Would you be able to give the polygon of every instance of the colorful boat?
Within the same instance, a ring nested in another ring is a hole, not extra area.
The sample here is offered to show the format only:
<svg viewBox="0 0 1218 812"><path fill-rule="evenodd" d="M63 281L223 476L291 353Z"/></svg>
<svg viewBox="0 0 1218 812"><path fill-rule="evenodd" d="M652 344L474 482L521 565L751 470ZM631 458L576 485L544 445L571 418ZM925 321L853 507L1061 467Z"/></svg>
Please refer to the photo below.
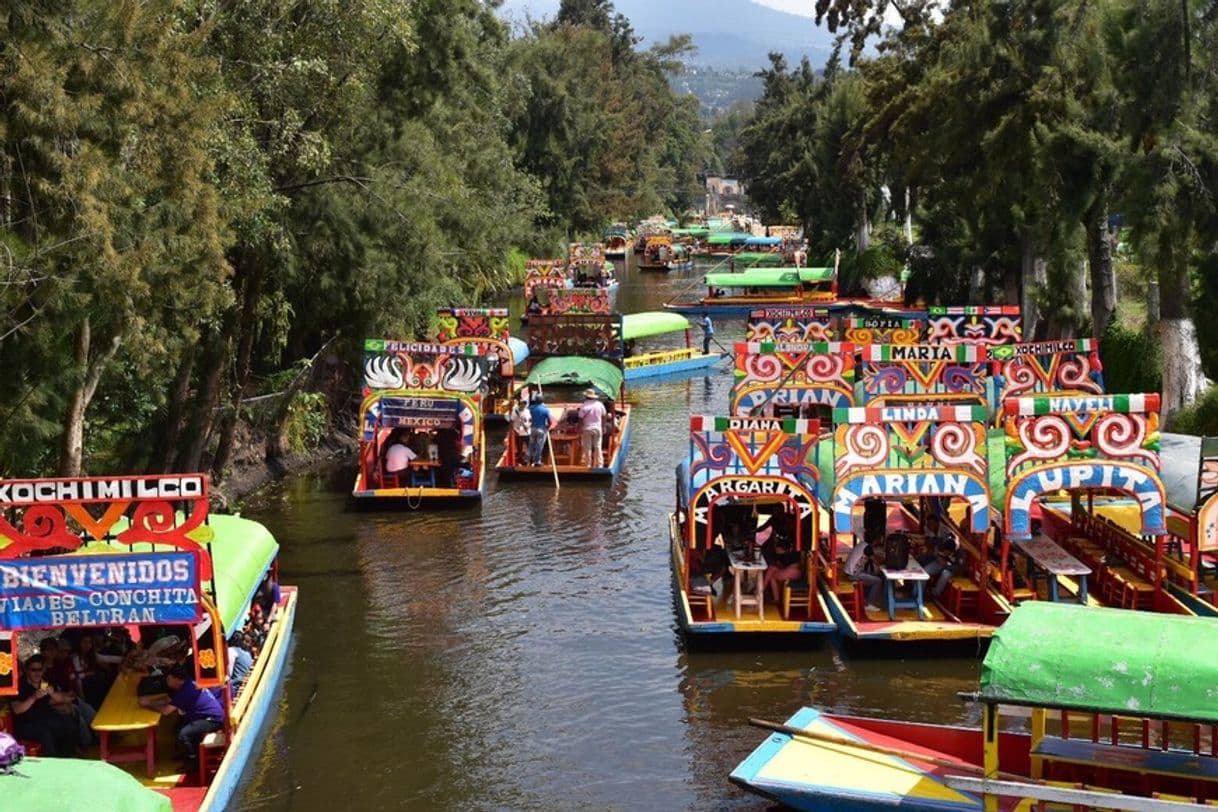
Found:
<svg viewBox="0 0 1218 812"><path fill-rule="evenodd" d="M746 323L746 342L796 344L836 342L839 332L836 327L837 319L827 306L773 306L749 311Z"/></svg>
<svg viewBox="0 0 1218 812"><path fill-rule="evenodd" d="M699 299L665 303L664 308L681 313L696 313L709 312L724 315L746 316L752 309L785 305L826 304L835 300L837 295L837 283L835 269L828 267L816 268L752 268L737 272L718 272L706 274L703 280L708 289L707 295Z"/></svg>
<svg viewBox="0 0 1218 812"><path fill-rule="evenodd" d="M991 523L990 466L986 406L917 404L834 409L833 469L822 476L822 482L832 481L831 499L832 531L822 544L825 600L842 633L853 639L916 642L988 638L1010 611L1010 605L992 584L989 575ZM852 552L864 541L868 504L884 506L879 515L879 531L888 543L893 533L925 542L927 515L952 516L950 505L956 504L956 521L945 522L958 547L958 567L944 575L940 595L934 596L939 576L927 574L914 556L896 554L878 573L884 601L869 600L863 580L852 580L846 568ZM911 592L906 598L897 594L902 582Z"/></svg>
<svg viewBox="0 0 1218 812"><path fill-rule="evenodd" d="M988 346L1017 343L1022 340L1022 319L1020 306L991 306L929 307L927 312L928 322L926 341L930 343L955 343L959 342L981 344Z"/></svg>
<svg viewBox="0 0 1218 812"><path fill-rule="evenodd" d="M364 397L360 409L359 466L352 492L353 503L359 507L388 506L423 507L468 505L481 499L484 490L486 446L481 404L488 388L487 345L482 343L437 344L370 339L365 342ZM395 461L399 467L390 470Z"/></svg>
<svg viewBox="0 0 1218 812"><path fill-rule="evenodd" d="M1176 614L1191 614L1195 612L1169 589L1166 577L1168 540L1166 498L1159 472L1159 395L1125 395L1038 396L1007 399L1003 407L1006 448L1005 519L1001 563L1005 577L1018 569L1014 556L1018 552L1026 586L1021 590L1006 582L1012 600L1040 599L1067 600ZM1073 571L1058 567L1029 543L1046 548Z"/></svg>
<svg viewBox="0 0 1218 812"><path fill-rule="evenodd" d="M815 420L697 416L690 419L690 457L677 470L677 503L669 521L675 608L679 625L689 640L724 640L734 635L829 634L836 630L824 598L816 588L819 577L815 543L819 533L818 471L815 459L820 427ZM764 589L765 556L749 558L749 549L762 533L786 536L797 554L801 576L783 584L778 602ZM753 587L745 584L751 574Z"/></svg>
<svg viewBox="0 0 1218 812"><path fill-rule="evenodd" d="M550 477L555 473L569 477L613 478L620 470L629 447L631 428L631 408L625 401L625 379L623 367L622 315L610 312L567 312L559 314L541 314L532 319L529 334L529 373L518 394L523 400L538 392L545 398L556 426L551 433L553 448L545 453L554 464L535 466L527 465L527 438L511 433L496 468L501 477ZM568 422L583 401L579 391L589 387L596 389L607 403L608 419L602 434L603 466L585 465L581 434L577 426Z"/></svg>
<svg viewBox="0 0 1218 812"><path fill-rule="evenodd" d="M568 478L614 478L620 471L629 447L631 432L631 406L624 401L624 377L620 367L604 359L574 356L544 358L531 368L523 386L523 394L541 393L551 414L552 427L545 456L549 461L539 465L528 465L527 460L527 437L509 432L503 453L496 467L501 477ZM607 407L607 417L602 430L603 465L595 466L587 455L578 420L578 411L583 401L582 390L595 389Z"/></svg>
<svg viewBox="0 0 1218 812"><path fill-rule="evenodd" d="M485 421L504 422L512 403L514 377L517 365L527 357L527 345L518 341L514 344L509 332L510 321L507 308L440 308L437 313L437 342L459 348L471 345L484 348L486 364L486 391L482 401Z"/></svg>
<svg viewBox="0 0 1218 812"><path fill-rule="evenodd" d="M738 342L735 346L735 380L730 396L730 413L736 416L804 417L819 419L824 426L832 423L833 409L853 406L855 393L855 346L845 343L808 343Z"/></svg>
<svg viewBox="0 0 1218 812"><path fill-rule="evenodd" d="M201 739L199 766L186 774L178 771L173 760L174 727L157 711L140 706L135 695L141 672L120 670L91 723L105 745L106 765L92 747L84 759L35 758L18 765L20 776L4 786L4 807L13 809L78 808L221 810L228 807L272 708L290 644L297 601L296 587L276 586L278 544L262 524L234 516L208 515L208 481L205 474L0 481L0 573L0 694L16 696L25 674L17 655L21 635L29 631L93 630L122 625L139 637L169 631L189 643L184 662L197 685L216 694L227 716L221 728ZM254 604L267 606L264 641L245 681L236 692L228 681L229 635L243 628ZM141 738L138 748L119 748L121 734Z"/></svg>
<svg viewBox="0 0 1218 812"><path fill-rule="evenodd" d="M1105 809L1137 811L1211 809L1218 794L1218 712L1209 694L1218 670L1211 643L1218 628L1213 620L1034 602L1018 607L995 635L983 664L979 690L980 729L840 715L805 707L781 725L754 720L774 732L731 772L730 779L741 787L796 810L968 810Z"/></svg>
<svg viewBox="0 0 1218 812"><path fill-rule="evenodd" d="M637 265L639 271L657 271L666 272L676 270L680 271L693 269L693 260L688 248L684 245L674 242L671 236L663 234L658 234L647 237Z"/></svg>
<svg viewBox="0 0 1218 812"><path fill-rule="evenodd" d="M624 259L631 246L631 235L625 224L618 223L610 226L603 235L603 249L605 257L609 259Z"/></svg>
<svg viewBox="0 0 1218 812"><path fill-rule="evenodd" d="M1176 474L1177 487L1172 488L1167 475L1167 449L1163 451L1163 477L1169 500L1167 554L1164 560L1166 586L1198 615L1212 616L1218 614L1215 604L1215 590L1218 586L1218 438L1171 436L1177 444L1197 442L1197 449L1192 455L1197 461L1196 470L1188 469Z"/></svg>
<svg viewBox="0 0 1218 812"><path fill-rule="evenodd" d="M859 367L860 405L876 407L894 405L939 404L972 405L984 407L988 416L991 387L985 346L970 344L872 344L859 347Z"/></svg>
<svg viewBox="0 0 1218 812"><path fill-rule="evenodd" d="M567 273L573 288L590 288L611 291L615 290L619 285L613 264L606 258L602 244L597 243L571 243L569 247L569 257Z"/></svg>
<svg viewBox="0 0 1218 812"><path fill-rule="evenodd" d="M724 357L719 352L703 353L692 344L691 325L683 315L664 311L654 311L624 315L622 319L622 337L626 346L624 362L625 379L629 381L650 377L692 372L712 367ZM639 340L683 332L685 340L684 348L668 349L657 349L638 351L635 345Z"/></svg>

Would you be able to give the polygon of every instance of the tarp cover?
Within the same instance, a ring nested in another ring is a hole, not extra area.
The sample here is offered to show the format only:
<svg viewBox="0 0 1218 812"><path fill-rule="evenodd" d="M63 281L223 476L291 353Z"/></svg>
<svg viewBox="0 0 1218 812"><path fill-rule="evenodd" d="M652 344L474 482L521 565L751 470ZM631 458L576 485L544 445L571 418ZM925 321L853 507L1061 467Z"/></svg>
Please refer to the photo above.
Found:
<svg viewBox="0 0 1218 812"><path fill-rule="evenodd" d="M141 785L138 780L119 768L99 760L44 758L27 758L17 766L17 774L0 776L0 808L29 811L78 809L93 812L170 812L172 805L168 797Z"/></svg>
<svg viewBox="0 0 1218 812"><path fill-rule="evenodd" d="M527 358L529 354L529 349L528 345L525 341L514 336L509 336L508 343L513 355L513 362L516 366L522 364Z"/></svg>
<svg viewBox="0 0 1218 812"><path fill-rule="evenodd" d="M623 315L622 338L628 340L684 331L690 327L688 320L681 314L664 311L652 311Z"/></svg>
<svg viewBox="0 0 1218 812"><path fill-rule="evenodd" d="M619 397L623 380L623 373L620 368L605 360L582 357L566 356L547 358L540 362L532 369L527 377L526 382L533 385L568 387L592 386L609 399L615 400Z"/></svg>
<svg viewBox="0 0 1218 812"><path fill-rule="evenodd" d="M1021 603L996 631L982 666L981 695L984 700L1008 704L1218 723L1218 656L1212 643L1218 633L1218 619L1161 614L1035 601Z"/></svg>
<svg viewBox="0 0 1218 812"><path fill-rule="evenodd" d="M710 273L705 276L705 284L712 287L738 288L749 287L795 287L802 282L824 282L833 280L833 268L823 267L821 268L754 268L735 273L729 272Z"/></svg>

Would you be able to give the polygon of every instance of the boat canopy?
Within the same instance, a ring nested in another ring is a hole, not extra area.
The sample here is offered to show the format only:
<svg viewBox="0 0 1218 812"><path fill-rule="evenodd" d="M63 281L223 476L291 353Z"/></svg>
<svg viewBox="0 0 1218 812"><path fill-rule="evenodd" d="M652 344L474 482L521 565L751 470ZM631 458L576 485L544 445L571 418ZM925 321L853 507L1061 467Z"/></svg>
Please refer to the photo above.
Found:
<svg viewBox="0 0 1218 812"><path fill-rule="evenodd" d="M529 373L525 383L532 385L572 387L591 385L610 400L616 400L620 395L624 378L622 369L606 360L576 356L549 357L539 362Z"/></svg>
<svg viewBox="0 0 1218 812"><path fill-rule="evenodd" d="M719 246L735 244L745 244L748 240L752 238L751 234L743 232L713 232L708 234L706 240L709 245Z"/></svg>
<svg viewBox="0 0 1218 812"><path fill-rule="evenodd" d="M14 776L4 779L4 808L13 809L87 809L99 812L171 812L172 803L169 797L142 785L137 779L120 768L99 759L35 758L22 760Z"/></svg>
<svg viewBox="0 0 1218 812"><path fill-rule="evenodd" d="M677 332L682 332L690 327L688 320L681 314L665 311L652 311L623 315L622 340L629 340Z"/></svg>
<svg viewBox="0 0 1218 812"><path fill-rule="evenodd" d="M758 287L795 287L802 283L828 282L834 278L834 269L830 267L820 268L750 268L740 272L721 272L706 274L704 282L710 287L733 288Z"/></svg>
<svg viewBox="0 0 1218 812"><path fill-rule="evenodd" d="M212 539L206 544L212 560L217 609L226 633L231 632L244 617L263 578L278 553L279 545L266 527L258 522L233 515L210 513L207 519L207 527L211 529ZM100 552L115 553L128 552L129 548L125 545L103 541L86 544L69 555L87 555ZM118 534L128 526L127 520L123 519L114 526L113 533Z"/></svg>
<svg viewBox="0 0 1218 812"><path fill-rule="evenodd" d="M514 336L508 336L508 344L511 350L514 365L519 366L528 358L530 350L526 341Z"/></svg>
<svg viewBox="0 0 1218 812"><path fill-rule="evenodd" d="M744 241L747 246L778 246L782 244L783 240L779 237L751 236Z"/></svg>
<svg viewBox="0 0 1218 812"><path fill-rule="evenodd" d="M671 230L674 236L684 236L698 238L706 238L710 232L709 228L694 226L695 227L675 228Z"/></svg>
<svg viewBox="0 0 1218 812"><path fill-rule="evenodd" d="M1111 714L1218 723L1218 707L1213 698L1214 685L1218 684L1218 657L1211 652L1218 619L1093 607L1043 601L1031 601L1020 604L996 631L982 667L980 696L986 702Z"/></svg>

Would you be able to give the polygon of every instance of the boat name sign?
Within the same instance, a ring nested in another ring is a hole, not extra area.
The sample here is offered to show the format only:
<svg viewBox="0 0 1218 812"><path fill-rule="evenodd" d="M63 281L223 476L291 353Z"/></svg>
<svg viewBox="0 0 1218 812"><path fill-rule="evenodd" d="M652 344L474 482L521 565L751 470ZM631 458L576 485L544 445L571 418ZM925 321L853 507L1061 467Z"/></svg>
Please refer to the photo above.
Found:
<svg viewBox="0 0 1218 812"><path fill-rule="evenodd" d="M938 496L958 496L967 500L972 508L974 525L983 529L989 525L989 496L985 485L972 475L961 472L903 470L899 471L862 472L846 478L839 483L834 496L834 524L837 532L850 532L852 527L852 509L859 500L868 497L933 495Z"/></svg>
<svg viewBox="0 0 1218 812"><path fill-rule="evenodd" d="M71 626L196 623L202 614L198 595L199 579L196 555L185 551L137 554L96 555L67 562L41 558L17 559L0 563L0 627L6 631Z"/></svg>
<svg viewBox="0 0 1218 812"><path fill-rule="evenodd" d="M199 498L206 494L206 477L202 475L183 475L142 478L46 479L42 480L12 480L0 482L0 505L15 507L43 503L63 504L68 503L119 500L170 500Z"/></svg>
<svg viewBox="0 0 1218 812"><path fill-rule="evenodd" d="M1108 461L1055 464L1026 471L1018 475L1010 486L1007 499L1007 533L1014 538L1028 537L1030 531L1031 509L1037 497L1063 490L1094 489L1115 490L1134 495L1142 509L1142 535L1158 535L1164 533L1164 496L1161 486L1153 473L1138 466Z"/></svg>
<svg viewBox="0 0 1218 812"><path fill-rule="evenodd" d="M706 523L709 506L723 496L736 496L770 495L788 497L798 505L801 518L810 515L812 508L807 492L800 486L788 480L777 478L723 477L710 482L699 491L695 501L694 514L695 520L702 525Z"/></svg>

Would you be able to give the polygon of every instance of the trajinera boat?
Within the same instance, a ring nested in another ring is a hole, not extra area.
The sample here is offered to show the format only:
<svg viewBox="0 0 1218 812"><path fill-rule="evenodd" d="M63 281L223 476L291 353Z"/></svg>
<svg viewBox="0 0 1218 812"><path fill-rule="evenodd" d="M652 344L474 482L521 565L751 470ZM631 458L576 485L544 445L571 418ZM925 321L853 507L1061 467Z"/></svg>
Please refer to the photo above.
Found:
<svg viewBox="0 0 1218 812"><path fill-rule="evenodd" d="M658 234L647 237L637 266L640 271L657 271L666 272L676 270L690 270L693 266L693 259L688 247L680 243L675 243L672 237L666 234Z"/></svg>
<svg viewBox="0 0 1218 812"><path fill-rule="evenodd" d="M712 312L720 315L745 316L755 308L777 305L828 304L837 298L836 272L830 267L815 268L750 268L736 272L717 272L706 274L703 280L708 289L706 296L686 301L670 301L663 306L667 309L682 313Z"/></svg>
<svg viewBox="0 0 1218 812"><path fill-rule="evenodd" d="M676 507L669 520L674 601L678 623L689 641L721 641L735 635L828 634L837 630L823 596L817 589L819 561L816 552L820 523L817 463L819 426L815 420L737 417L693 416L690 420L690 458L676 469ZM769 566L799 569L786 580L770 585Z"/></svg>
<svg viewBox="0 0 1218 812"><path fill-rule="evenodd" d="M624 259L631 246L631 236L629 230L625 224L617 223L606 229L603 236L604 254L607 259Z"/></svg>
<svg viewBox="0 0 1218 812"><path fill-rule="evenodd" d="M48 758L39 741L22 740L29 757L12 774L0 776L0 805L7 809L223 810L228 807L271 710L289 649L297 601L296 587L278 585L277 542L262 524L235 516L208 514L208 477L203 474L2 481L0 487L0 693L15 699L35 677L22 657L50 632L70 639L108 635L103 642L125 657L112 678L101 670L92 684L99 703L91 727L102 743L85 749L83 758ZM182 773L172 756L176 733L172 718L139 703L141 683L150 665L181 665L194 684L216 696L225 719L199 742L197 765ZM247 676L236 686L229 677L230 637L243 629L261 638ZM12 731L15 713L8 709L1 720ZM138 648L126 650L133 637Z"/></svg>
<svg viewBox="0 0 1218 812"><path fill-rule="evenodd" d="M529 477L600 478L613 479L620 471L630 444L631 427L631 405L625 402L625 377L622 366L622 316L615 313L570 313L537 315L531 320L529 335L529 373L519 390L502 456L495 467L501 477ZM529 439L533 417L528 408L536 396L550 412L551 431L540 454L540 464L530 464ZM602 402L606 413L601 425L599 448L586 446L596 437L580 425L579 408L593 396Z"/></svg>
<svg viewBox="0 0 1218 812"><path fill-rule="evenodd" d="M481 405L488 386L486 345L477 343L445 344L369 339L365 342L364 367L364 397L360 409L359 467L351 496L357 506L404 506L414 509L427 505L459 505L477 501L483 496L486 447Z"/></svg>
<svg viewBox="0 0 1218 812"><path fill-rule="evenodd" d="M1218 665L1212 644L1218 622L1207 618L1166 616L1132 611L1035 602L1019 606L995 635L982 666L980 691L970 698L980 703L980 729L841 715L806 706L781 725L753 720L775 731L730 773L732 782L795 810L1012 810L1061 809L1166 810L1209 809L1218 795L1218 710L1211 696Z"/></svg>
<svg viewBox="0 0 1218 812"><path fill-rule="evenodd" d="M622 321L622 336L625 343L624 372L627 381L650 377L690 372L711 367L724 357L718 352L704 353L693 345L690 322L680 314L662 311L653 311L624 315ZM684 347L672 349L659 348L639 351L637 341L654 337L684 333Z"/></svg>

